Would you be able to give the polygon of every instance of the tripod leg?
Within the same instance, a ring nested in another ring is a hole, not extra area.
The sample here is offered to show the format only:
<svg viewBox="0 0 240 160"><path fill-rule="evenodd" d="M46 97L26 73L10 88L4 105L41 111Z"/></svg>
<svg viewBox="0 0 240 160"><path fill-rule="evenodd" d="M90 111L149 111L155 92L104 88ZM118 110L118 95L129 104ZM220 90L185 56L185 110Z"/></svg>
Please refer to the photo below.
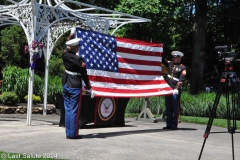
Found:
<svg viewBox="0 0 240 160"><path fill-rule="evenodd" d="M234 143L233 134L235 133L236 127L236 98L237 100L237 104L239 103L238 101L240 98L240 90L237 83L238 83L238 79L237 78L233 78L231 83L235 85L232 85L232 110L231 115L229 113L228 118L229 122L228 123L228 132L231 133L232 147L232 154L233 160L235 159L234 150ZM230 116L232 116L232 123L230 123L230 118L231 118ZM236 97L235 92L236 92L238 96L238 100Z"/></svg>
<svg viewBox="0 0 240 160"><path fill-rule="evenodd" d="M204 136L203 134L204 140L201 150L199 157L199 160L201 159L201 157L205 144L206 140L208 137L209 136L212 125L214 119L215 113L216 115L216 110L221 96L222 90L224 86L224 83L220 83L220 85L217 93L215 99L212 110L211 110L209 119L207 125L205 132Z"/></svg>
<svg viewBox="0 0 240 160"><path fill-rule="evenodd" d="M233 134L235 133L236 127L236 107L235 103L236 99L235 90L234 86L235 87L237 86L231 84L235 84L234 80L230 81L231 90L230 94L231 92L231 103L232 105L230 106L229 96L230 98L229 90L229 86L227 87L226 92L226 99L227 115L227 119L228 131L231 135L232 147L232 154L233 160L235 159L234 152L234 147Z"/></svg>
<svg viewBox="0 0 240 160"><path fill-rule="evenodd" d="M232 142L232 154L233 160L235 159L234 150L234 143L233 134L231 134Z"/></svg>
<svg viewBox="0 0 240 160"><path fill-rule="evenodd" d="M200 153L198 160L202 159L201 158L202 153L205 145L206 139L205 137L204 140Z"/></svg>

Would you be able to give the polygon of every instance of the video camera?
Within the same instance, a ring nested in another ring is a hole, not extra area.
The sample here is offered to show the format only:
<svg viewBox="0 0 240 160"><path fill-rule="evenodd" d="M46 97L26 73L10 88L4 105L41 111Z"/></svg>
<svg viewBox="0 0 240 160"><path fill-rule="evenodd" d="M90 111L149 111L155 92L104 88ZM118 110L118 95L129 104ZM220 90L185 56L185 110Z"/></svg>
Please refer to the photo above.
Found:
<svg viewBox="0 0 240 160"><path fill-rule="evenodd" d="M219 60L225 60L232 61L236 59L236 53L234 52L229 51L228 47L226 46L228 45L223 45L225 46L216 46L215 48L218 52L218 56Z"/></svg>

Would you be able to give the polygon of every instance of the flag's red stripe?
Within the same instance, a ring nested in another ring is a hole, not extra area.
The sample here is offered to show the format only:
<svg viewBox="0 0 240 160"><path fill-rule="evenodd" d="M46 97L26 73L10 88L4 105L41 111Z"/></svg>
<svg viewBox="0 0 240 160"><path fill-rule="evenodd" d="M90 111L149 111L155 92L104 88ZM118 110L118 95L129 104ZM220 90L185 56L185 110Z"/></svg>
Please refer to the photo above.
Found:
<svg viewBox="0 0 240 160"><path fill-rule="evenodd" d="M141 56L139 55L150 56L162 56L162 52L155 52L151 51L139 50L127 48L119 47L118 45L117 50L117 52L121 52L129 54L133 54L137 55Z"/></svg>
<svg viewBox="0 0 240 160"><path fill-rule="evenodd" d="M142 98L157 96L161 96L172 95L172 92L163 92L159 91L161 92L156 92L150 93L151 95L144 94L146 95L144 95L140 94L142 95L138 94L124 94L126 93L122 94L111 94L111 96L107 95L107 93L103 95L99 94L94 94L94 97L109 97L124 98L135 98L144 97Z"/></svg>
<svg viewBox="0 0 240 160"><path fill-rule="evenodd" d="M119 37L116 37L116 40L120 42L129 43L134 44L147 46L156 47L162 47L162 44L158 43L151 43L139 40L136 40Z"/></svg>
<svg viewBox="0 0 240 160"><path fill-rule="evenodd" d="M123 89L118 89L108 88L104 88L96 87L92 86L92 89L95 91L103 92L116 93L134 94L147 93L157 92L165 90L166 91L170 91L173 90L169 87L158 89L160 88L156 89L145 89L139 90Z"/></svg>
<svg viewBox="0 0 240 160"><path fill-rule="evenodd" d="M158 71L153 71L139 70L128 69L122 68L120 68L118 69L119 73L133 74L140 75L159 75L160 76L161 75L161 71L160 70Z"/></svg>
<svg viewBox="0 0 240 160"><path fill-rule="evenodd" d="M165 80L137 80L125 79L121 79L109 77L96 76L88 75L89 80L95 82L105 82L119 84L137 85L149 85L164 84L166 83Z"/></svg>
<svg viewBox="0 0 240 160"><path fill-rule="evenodd" d="M148 60L141 60L131 59L118 57L118 62L130 64L145 65L147 66L145 67L152 66L160 66L161 64L161 62L152 61Z"/></svg>

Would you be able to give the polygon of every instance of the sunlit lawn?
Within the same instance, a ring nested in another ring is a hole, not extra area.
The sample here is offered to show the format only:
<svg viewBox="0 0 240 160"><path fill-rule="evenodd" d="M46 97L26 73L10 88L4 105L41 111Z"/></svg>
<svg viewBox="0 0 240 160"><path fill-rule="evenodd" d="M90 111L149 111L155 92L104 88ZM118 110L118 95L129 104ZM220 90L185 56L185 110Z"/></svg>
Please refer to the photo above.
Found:
<svg viewBox="0 0 240 160"><path fill-rule="evenodd" d="M210 117L199 117L185 116L181 116L180 118L181 122L185 122L190 123L200 124L207 125L209 118ZM224 128L228 128L227 124L227 120L225 119L218 119L214 118L212 126L222 127ZM128 117L137 117L138 115L138 113L125 113L125 116ZM240 130L240 122L238 119L236 122L237 129ZM161 115L154 115L155 117L159 117Z"/></svg>

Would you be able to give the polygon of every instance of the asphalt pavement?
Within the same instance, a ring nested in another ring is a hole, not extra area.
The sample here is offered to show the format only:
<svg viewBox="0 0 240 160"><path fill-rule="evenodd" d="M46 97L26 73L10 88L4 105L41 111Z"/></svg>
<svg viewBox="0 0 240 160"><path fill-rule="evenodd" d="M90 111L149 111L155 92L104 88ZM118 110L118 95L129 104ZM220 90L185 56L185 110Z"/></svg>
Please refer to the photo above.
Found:
<svg viewBox="0 0 240 160"><path fill-rule="evenodd" d="M197 160L199 156L204 140L203 135L206 129L206 125L191 124L182 122L177 130L162 130L166 123L162 121L156 123L138 121L133 118L125 118L125 127L114 126L102 127L97 127L92 124L89 124L80 129L79 133L83 136L83 139L73 140L65 138L65 128L58 126L59 116L55 114L47 115L32 115L32 125L28 126L26 122L27 115L15 114L0 114L0 151L17 153L9 157L9 155L1 154L0 159L6 157L14 159L18 158L18 153L23 154L26 159L34 159L40 157L74 160L149 160ZM233 134L228 133L226 128L212 127L210 134L203 149L201 160L226 160L233 159L233 150L235 160L240 159L240 133ZM234 150L231 148L234 144Z"/></svg>

